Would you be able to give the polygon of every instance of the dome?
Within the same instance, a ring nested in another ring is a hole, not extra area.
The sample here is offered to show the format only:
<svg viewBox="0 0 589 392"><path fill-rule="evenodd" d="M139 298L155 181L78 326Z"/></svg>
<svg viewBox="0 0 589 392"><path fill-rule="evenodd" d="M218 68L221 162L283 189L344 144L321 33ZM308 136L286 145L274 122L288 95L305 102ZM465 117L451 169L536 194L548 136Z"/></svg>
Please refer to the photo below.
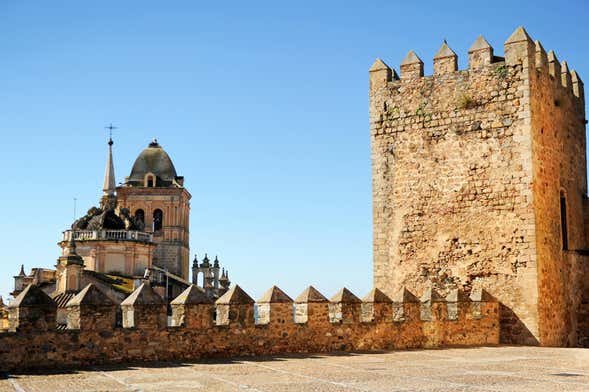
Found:
<svg viewBox="0 0 589 392"><path fill-rule="evenodd" d="M172 185L178 178L175 168L169 156L159 144L155 138L147 148L142 151L137 158L132 168L131 173L127 180L127 185L134 186L145 186L146 175L150 173L156 176L155 187L166 187Z"/></svg>

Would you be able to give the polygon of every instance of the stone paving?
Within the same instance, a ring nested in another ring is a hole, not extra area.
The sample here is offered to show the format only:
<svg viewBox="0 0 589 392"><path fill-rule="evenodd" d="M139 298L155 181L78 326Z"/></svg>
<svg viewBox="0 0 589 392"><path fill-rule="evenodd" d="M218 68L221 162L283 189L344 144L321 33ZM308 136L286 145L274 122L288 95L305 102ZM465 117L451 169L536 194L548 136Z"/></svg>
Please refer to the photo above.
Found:
<svg viewBox="0 0 589 392"><path fill-rule="evenodd" d="M4 374L0 380L0 391L38 391L42 392L61 391L252 391L488 391L589 391L589 350L572 348L506 347L400 351L381 353L358 353L333 355L282 356L184 363L164 363L121 366L103 366L85 370L35 374Z"/></svg>

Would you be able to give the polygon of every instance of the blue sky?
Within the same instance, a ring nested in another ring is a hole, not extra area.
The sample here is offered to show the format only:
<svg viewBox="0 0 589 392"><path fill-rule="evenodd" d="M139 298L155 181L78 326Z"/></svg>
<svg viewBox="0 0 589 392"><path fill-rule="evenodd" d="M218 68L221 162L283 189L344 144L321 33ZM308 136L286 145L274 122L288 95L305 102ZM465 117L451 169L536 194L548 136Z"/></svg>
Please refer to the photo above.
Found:
<svg viewBox="0 0 589 392"><path fill-rule="evenodd" d="M372 286L371 180L368 113L368 68L377 56L396 69L408 50L414 49L426 64L426 73L431 73L431 59L445 38L459 56L459 68L466 68L468 47L482 33L501 56L503 42L519 24L525 26L530 35L578 71L583 80L589 75L588 6L584 1L482 2L412 2L372 1L278 2L110 1L90 2L68 1L0 1L0 127L2 146L0 208L3 224L0 239L0 293L6 298L20 265L52 267L60 252L56 243L73 218L73 197L78 199L78 215L99 201L104 171L107 134L103 127L112 121L116 125L114 154L117 182L128 175L134 159L155 135L170 155L193 197L191 207L191 253L217 255L230 272L230 277L256 297L275 283L294 297L310 283L329 296L344 285L363 296Z"/></svg>

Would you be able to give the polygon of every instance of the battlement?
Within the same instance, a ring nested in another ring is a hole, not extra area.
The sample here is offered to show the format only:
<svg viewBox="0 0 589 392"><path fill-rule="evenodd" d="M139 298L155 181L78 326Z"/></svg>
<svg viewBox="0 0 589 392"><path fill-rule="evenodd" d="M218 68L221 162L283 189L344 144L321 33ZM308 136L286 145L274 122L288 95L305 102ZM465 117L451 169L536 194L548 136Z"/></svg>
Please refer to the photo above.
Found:
<svg viewBox="0 0 589 392"><path fill-rule="evenodd" d="M470 298L465 295L454 293L445 298L431 290L419 300L404 288L393 300L375 288L362 300L345 288L328 300L310 285L295 301L275 285L256 302L237 285L214 303L196 286L192 285L171 303L172 315L166 323L166 307L147 282L134 291L120 306L123 316L122 326L116 326L117 307L96 286L88 285L67 304L67 329L57 331L55 324L55 303L40 290L33 286L27 287L9 308L10 331L0 334L0 362L2 370L62 366L129 361L184 359L301 352L321 352L343 350L377 350L399 348L498 344L498 304L492 298L474 293Z"/></svg>
<svg viewBox="0 0 589 392"><path fill-rule="evenodd" d="M416 79L446 79L453 76L458 76L465 79L474 73L488 73L489 69L494 70L498 78L504 77L508 67L524 67L549 74L555 81L555 86L559 85L570 92L575 97L584 101L583 83L575 70L570 71L566 61L559 62L553 50L547 54L539 41L533 41L523 27L518 27L504 43L504 57L495 56L493 48L482 35L477 38L471 46L468 52L469 66L468 70L458 70L458 56L448 45L445 40L433 59L433 75L424 76L424 64L420 57L411 49L400 64L400 75L378 57L370 68L370 91L374 92L383 87L400 87L408 83L414 83Z"/></svg>

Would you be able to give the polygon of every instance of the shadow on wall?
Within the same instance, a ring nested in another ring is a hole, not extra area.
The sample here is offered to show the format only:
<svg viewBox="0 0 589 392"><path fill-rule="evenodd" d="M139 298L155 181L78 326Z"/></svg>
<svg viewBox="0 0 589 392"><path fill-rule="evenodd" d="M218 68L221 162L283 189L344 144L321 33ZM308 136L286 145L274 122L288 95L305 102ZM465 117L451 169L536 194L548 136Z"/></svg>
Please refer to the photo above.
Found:
<svg viewBox="0 0 589 392"><path fill-rule="evenodd" d="M499 302L500 320L500 344L507 344L530 345L539 345L539 341L537 339L525 325L510 308Z"/></svg>

